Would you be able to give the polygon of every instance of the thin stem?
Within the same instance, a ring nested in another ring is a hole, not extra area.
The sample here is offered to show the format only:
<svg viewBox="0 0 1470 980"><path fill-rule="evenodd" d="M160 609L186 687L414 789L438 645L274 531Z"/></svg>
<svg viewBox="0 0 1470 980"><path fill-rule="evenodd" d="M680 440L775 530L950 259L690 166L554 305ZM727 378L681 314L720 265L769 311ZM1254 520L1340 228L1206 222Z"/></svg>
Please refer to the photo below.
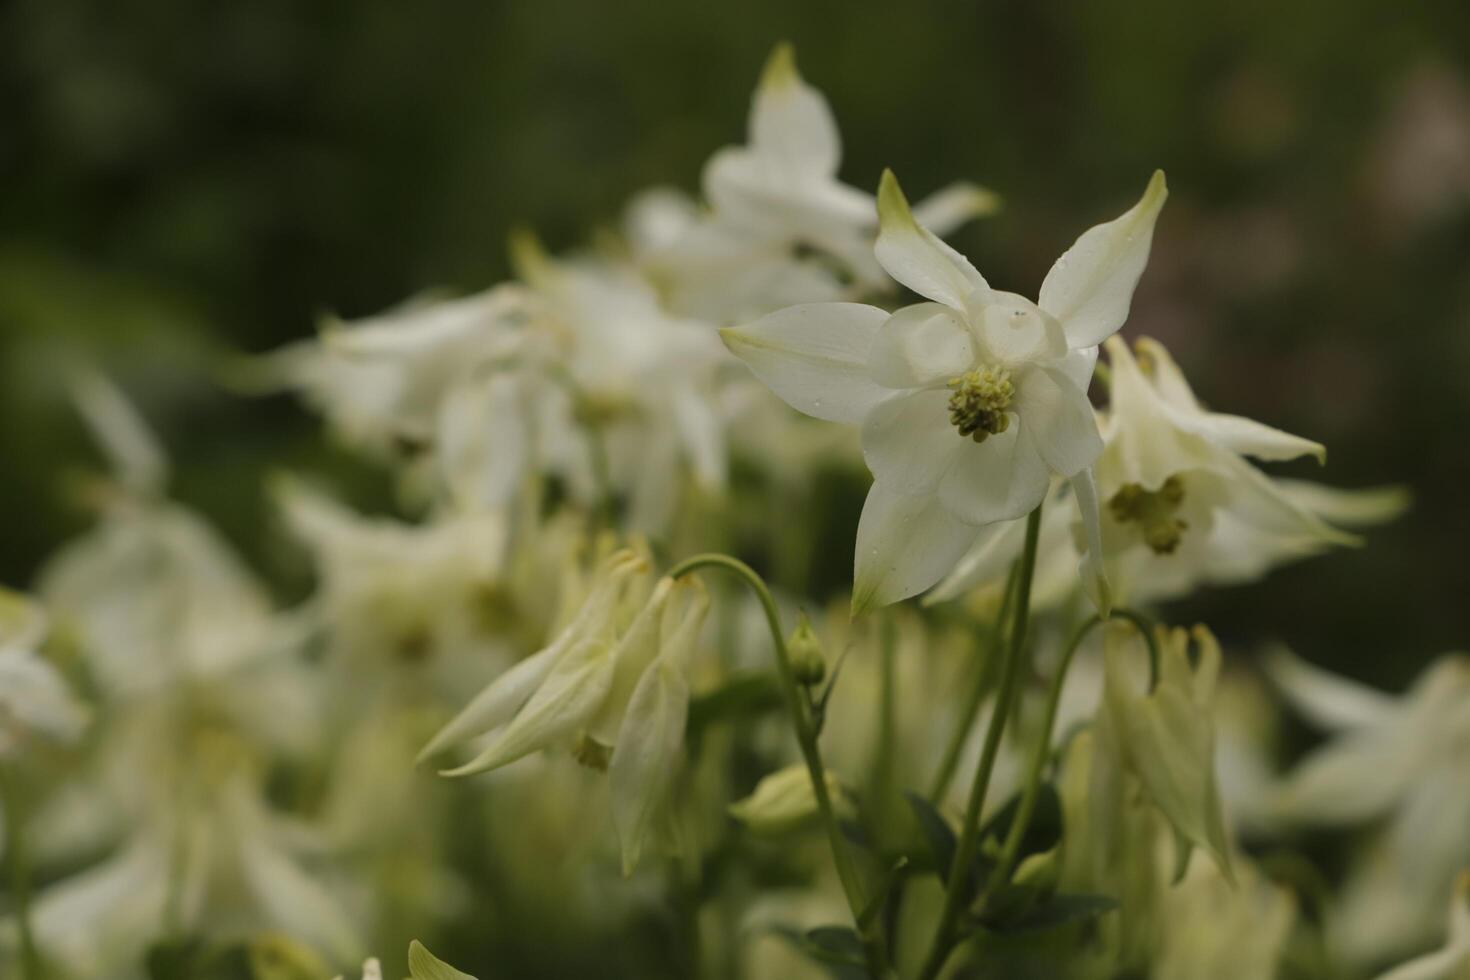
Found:
<svg viewBox="0 0 1470 980"><path fill-rule="evenodd" d="M6 854L14 918L16 922L20 947L21 975L26 980L41 980L43 973L42 965L32 926L30 911L30 882L24 830L25 813L21 798L22 794L13 773L0 766L0 804L3 808L6 842Z"/></svg>
<svg viewBox="0 0 1470 980"><path fill-rule="evenodd" d="M1042 506L1038 505L1028 517L1025 540L1018 573L1015 612L999 685L997 699L987 731L946 887L945 900L929 953L919 974L920 980L931 980L939 974L953 948L959 915L965 906L971 867L979 841L979 823L987 791L998 753L1005 725L1016 694L1028 623L1031 587L1034 574Z"/></svg>
<svg viewBox="0 0 1470 980"><path fill-rule="evenodd" d="M871 797L880 818L880 826L887 827L894 780L895 753L897 736L896 709L896 671L897 623L894 617L890 614L883 617L880 628L880 713L873 758L873 770L870 786Z"/></svg>
<svg viewBox="0 0 1470 980"><path fill-rule="evenodd" d="M861 937L869 969L876 979L887 976L886 957L882 941L872 923L863 924L867 903L858 870L837 818L827 786L825 765L822 760L809 703L795 677L774 600L763 578L746 564L728 555L707 553L694 556L679 563L669 573L670 577L679 578L703 567L718 567L733 573L745 581L761 603L772 638L778 675L802 755L810 777L816 802L846 899Z"/></svg>
<svg viewBox="0 0 1470 980"><path fill-rule="evenodd" d="M1050 753L1051 738L1066 676L1073 658L1087 634L1106 620L1094 613L1076 629L1065 648L1052 681L1041 730L1033 753L1019 805L1003 845L997 865L982 894L981 905L1000 887L1008 882L1019 854L1019 849L1034 812L1040 789L1042 772ZM1150 671L1149 692L1156 688L1159 672L1159 654L1153 632L1145 617L1130 609L1114 609L1111 616L1133 622L1144 636L1149 655Z"/></svg>
<svg viewBox="0 0 1470 980"><path fill-rule="evenodd" d="M959 723L951 734L929 792L928 799L937 806L946 794L953 779L964 746L974 725L991 679L996 652L1005 633L1019 572L1019 561L1013 564L1008 575L994 629L986 640L986 656L976 667L974 681L961 712Z"/></svg>

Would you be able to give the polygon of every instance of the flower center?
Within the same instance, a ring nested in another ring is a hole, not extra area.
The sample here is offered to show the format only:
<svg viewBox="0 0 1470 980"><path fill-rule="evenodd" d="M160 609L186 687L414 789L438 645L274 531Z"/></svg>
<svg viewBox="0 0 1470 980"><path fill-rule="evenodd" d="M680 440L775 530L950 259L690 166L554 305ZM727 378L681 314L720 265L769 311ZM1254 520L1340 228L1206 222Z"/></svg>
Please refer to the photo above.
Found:
<svg viewBox="0 0 1470 980"><path fill-rule="evenodd" d="M977 443L983 442L989 435L1002 433L1008 428L1009 420L1006 412L1015 394L1009 370L1001 367L984 366L967 372L950 380L947 385L953 392L949 400L950 420L962 436L969 436Z"/></svg>
<svg viewBox="0 0 1470 980"><path fill-rule="evenodd" d="M1184 500L1184 485L1179 476L1174 475L1167 478L1157 491L1148 491L1136 483L1125 484L1108 502L1109 510L1114 518L1121 523L1136 522L1141 529L1144 541L1157 555L1172 554L1177 548L1188 526L1186 522L1174 516Z"/></svg>

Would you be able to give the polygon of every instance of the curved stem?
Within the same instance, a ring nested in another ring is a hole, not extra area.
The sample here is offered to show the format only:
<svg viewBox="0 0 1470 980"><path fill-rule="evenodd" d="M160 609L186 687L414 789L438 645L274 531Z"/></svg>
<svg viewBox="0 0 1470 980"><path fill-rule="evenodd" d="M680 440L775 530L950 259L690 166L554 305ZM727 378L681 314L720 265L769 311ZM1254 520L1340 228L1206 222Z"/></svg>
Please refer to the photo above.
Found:
<svg viewBox="0 0 1470 980"><path fill-rule="evenodd" d="M1028 623L1031 586L1034 575L1042 505L1038 504L1028 517L1024 546L1019 566L1014 614L996 702L986 734L975 778L971 788L964 821L946 886L944 905L929 953L919 974L920 980L931 980L938 975L954 946L955 933L960 913L966 904L970 870L979 841L979 822L1005 725L1016 693Z"/></svg>
<svg viewBox="0 0 1470 980"><path fill-rule="evenodd" d="M958 764L959 758L977 717L991 678L996 652L1005 633L1019 572L1019 562L1015 562L1008 574L993 632L987 638L986 657L976 667L974 681L961 712L959 723L951 734L928 795L930 802L938 805L948 791Z"/></svg>
<svg viewBox="0 0 1470 980"><path fill-rule="evenodd" d="M981 904L992 896L997 889L1008 882L1018 856L1020 846L1033 815L1041 784L1041 773L1050 754L1051 735L1054 727L1065 679L1072 660L1082 641L1092 629L1107 621L1095 613L1076 629L1065 648L1052 681L1041 729L1033 754L1016 815L1012 821L995 869L982 893ZM1145 617L1132 610L1121 608L1112 610L1112 616L1132 622L1144 636L1149 655L1150 673L1149 692L1156 688L1159 672L1159 653L1151 627Z"/></svg>
<svg viewBox="0 0 1470 980"><path fill-rule="evenodd" d="M728 555L707 553L685 559L669 571L670 578L678 578L704 567L717 567L733 573L745 581L761 603L771 634L779 678L803 758L810 777L817 806L841 884L856 926L861 936L870 972L876 979L887 976L886 957L882 941L872 923L864 924L867 902L857 868L836 816L826 781L826 770L822 760L809 703L795 677L774 600L763 579L745 563Z"/></svg>
<svg viewBox="0 0 1470 980"><path fill-rule="evenodd" d="M3 806L6 851L13 913L18 933L21 968L21 975L28 980L41 980L43 973L30 915L30 883L24 836L24 822L26 818L21 799L22 793L12 773L0 766L0 802Z"/></svg>

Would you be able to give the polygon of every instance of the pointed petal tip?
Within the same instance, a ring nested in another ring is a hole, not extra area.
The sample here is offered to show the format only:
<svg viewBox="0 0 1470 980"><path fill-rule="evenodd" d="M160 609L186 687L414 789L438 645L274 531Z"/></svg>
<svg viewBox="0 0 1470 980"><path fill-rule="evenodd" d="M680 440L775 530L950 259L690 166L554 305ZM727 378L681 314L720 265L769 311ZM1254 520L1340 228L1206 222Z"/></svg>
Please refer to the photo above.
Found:
<svg viewBox="0 0 1470 980"><path fill-rule="evenodd" d="M877 201L880 224L898 222L906 224L914 223L909 203L894 173L891 168L885 168L880 179Z"/></svg>
<svg viewBox="0 0 1470 980"><path fill-rule="evenodd" d="M763 67L759 85L764 88L782 87L800 83L802 79L797 67L794 45L788 41L782 41L776 44Z"/></svg>

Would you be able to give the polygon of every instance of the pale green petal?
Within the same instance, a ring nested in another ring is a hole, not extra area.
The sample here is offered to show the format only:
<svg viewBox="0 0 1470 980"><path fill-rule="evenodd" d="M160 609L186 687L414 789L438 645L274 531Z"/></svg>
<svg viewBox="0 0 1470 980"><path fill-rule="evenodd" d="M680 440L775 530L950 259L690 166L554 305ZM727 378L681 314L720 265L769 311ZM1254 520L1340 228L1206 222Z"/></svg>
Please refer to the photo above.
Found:
<svg viewBox="0 0 1470 980"><path fill-rule="evenodd" d="M896 389L920 387L953 378L972 368L975 361L975 349L969 329L961 318L950 308L937 303L920 303L900 309L882 325L873 341L869 354L869 372L872 379L882 385Z"/></svg>
<svg viewBox="0 0 1470 980"><path fill-rule="evenodd" d="M755 835L772 837L781 836L801 829L815 820L819 811L811 776L805 764L798 763L762 777L750 795L730 805L727 812ZM838 778L829 769L824 776L829 797L840 816L851 815L853 808Z"/></svg>
<svg viewBox="0 0 1470 980"><path fill-rule="evenodd" d="M994 191L965 181L960 181L949 185L919 201L913 208L913 215L918 224L938 235L944 235L975 218L985 217L995 213L1001 208L1001 199Z"/></svg>
<svg viewBox="0 0 1470 980"><path fill-rule="evenodd" d="M570 641L568 637L517 663L480 692L453 719L437 732L419 753L415 763L420 763L443 750L504 725L526 702L540 685Z"/></svg>
<svg viewBox="0 0 1470 980"><path fill-rule="evenodd" d="M319 945L337 961L355 960L362 955L364 943L343 905L281 850L255 836L247 836L239 842L239 872L259 906L275 927Z"/></svg>
<svg viewBox="0 0 1470 980"><path fill-rule="evenodd" d="M721 335L730 351L745 361L758 378L795 409L824 420L857 424L872 406L890 392L870 379L867 368L870 349L876 334L890 314L876 307L850 303L815 303L789 307L742 326L722 329Z"/></svg>
<svg viewBox="0 0 1470 980"><path fill-rule="evenodd" d="M1038 305L1062 322L1070 346L1075 348L1096 345L1118 330L1127 318L1134 290L1147 263L1156 219L1168 193L1163 172L1156 171L1138 204L1116 219L1088 230L1055 263L1041 286Z"/></svg>
<svg viewBox="0 0 1470 980"><path fill-rule="evenodd" d="M1049 467L1061 476L1069 478L1091 465L1102 453L1103 445L1095 414L1086 396L1062 372L1049 368L1033 368L1017 376L1014 408L1034 437L1036 449Z"/></svg>
<svg viewBox="0 0 1470 980"><path fill-rule="evenodd" d="M938 495L943 508L955 518L976 527L1023 517L1040 504L1049 486L1050 476L1047 466L1040 456L1025 420L1013 416L1006 432L989 436L982 444L961 438L953 463L939 484Z"/></svg>
<svg viewBox="0 0 1470 980"><path fill-rule="evenodd" d="M476 980L476 978L455 969L433 955L417 940L413 940L409 946L408 958L411 980Z"/></svg>
<svg viewBox="0 0 1470 980"><path fill-rule="evenodd" d="M901 494L933 491L960 453L974 444L950 425L948 404L950 393L944 388L916 390L895 394L874 406L864 421L861 434L864 459L876 479Z"/></svg>
<svg viewBox="0 0 1470 980"><path fill-rule="evenodd" d="M1105 618L1109 616L1112 603L1111 588L1106 574L1101 533L1101 522L1097 489L1092 469L1087 467L1072 478L1071 485L1081 519L1086 547L1079 570L1084 590L1100 615Z"/></svg>
<svg viewBox="0 0 1470 980"><path fill-rule="evenodd" d="M976 529L952 518L931 494L904 496L876 482L868 493L857 531L852 608L854 616L872 607L890 604L924 591L949 572L975 539Z"/></svg>
<svg viewBox="0 0 1470 980"><path fill-rule="evenodd" d="M989 289L984 279L965 258L916 221L892 171L885 171L880 184L878 199L880 231L875 248L878 261L894 279L925 297L960 311L965 309L967 300L975 291Z"/></svg>
<svg viewBox="0 0 1470 980"><path fill-rule="evenodd" d="M614 661L610 646L604 639L587 639L579 642L558 659L542 684L495 740L468 764L440 772L443 776L460 777L489 771L561 742L570 742L600 709L613 681Z"/></svg>
<svg viewBox="0 0 1470 980"><path fill-rule="evenodd" d="M623 875L630 875L639 861L656 816L666 804L683 745L690 692L681 667L671 658L661 657L646 668L635 689L618 732L608 774L611 812L621 845Z"/></svg>
<svg viewBox="0 0 1470 980"><path fill-rule="evenodd" d="M1412 503L1412 492L1406 486L1396 485L1357 489L1338 488L1308 481L1278 478L1274 481L1278 490L1296 505L1333 524L1351 528L1382 524L1396 519L1408 510Z"/></svg>
<svg viewBox="0 0 1470 980"><path fill-rule="evenodd" d="M752 105L748 137L751 147L786 174L803 177L830 177L836 173L841 153L840 136L828 102L822 94L803 80L797 69L792 45L783 43L774 49L763 71Z"/></svg>

